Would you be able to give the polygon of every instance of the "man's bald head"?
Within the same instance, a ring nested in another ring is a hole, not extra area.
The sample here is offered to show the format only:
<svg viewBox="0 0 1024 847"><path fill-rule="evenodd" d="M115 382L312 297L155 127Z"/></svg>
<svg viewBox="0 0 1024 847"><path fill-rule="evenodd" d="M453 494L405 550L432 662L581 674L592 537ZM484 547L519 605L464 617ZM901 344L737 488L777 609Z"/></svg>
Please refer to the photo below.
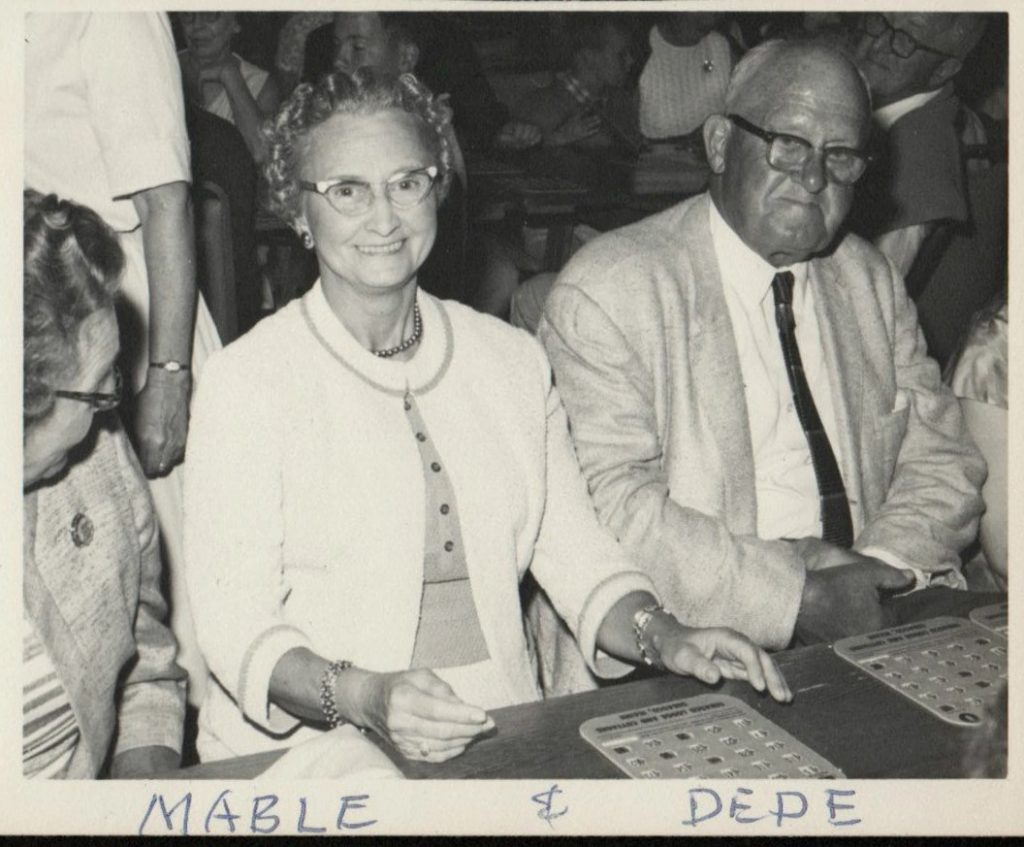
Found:
<svg viewBox="0 0 1024 847"><path fill-rule="evenodd" d="M843 96L843 88L862 104L867 115L871 110L871 97L868 82L855 63L840 52L826 45L811 40L795 41L773 40L752 48L735 67L728 84L725 101L725 112L730 113L755 114L784 96L787 89L805 90L810 87L832 86Z"/></svg>
<svg viewBox="0 0 1024 847"><path fill-rule="evenodd" d="M834 178L828 162L864 147L870 128L870 96L865 81L849 58L832 48L810 41L772 42L756 47L736 66L727 91L726 114L709 117L703 133L712 172L710 191L718 211L743 241L769 263L782 267L827 250L849 210L853 194L852 185ZM801 146L808 152L802 165L788 166L786 156ZM786 150L782 158L772 158L773 136L789 136L778 141ZM755 127L742 127L730 114Z"/></svg>

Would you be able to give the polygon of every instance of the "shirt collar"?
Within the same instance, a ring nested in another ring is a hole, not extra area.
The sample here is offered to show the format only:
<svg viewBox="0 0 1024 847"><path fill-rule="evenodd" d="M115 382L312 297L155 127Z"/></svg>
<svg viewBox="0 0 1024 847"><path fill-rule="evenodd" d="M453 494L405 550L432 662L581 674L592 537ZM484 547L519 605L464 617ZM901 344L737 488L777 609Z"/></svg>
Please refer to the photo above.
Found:
<svg viewBox="0 0 1024 847"><path fill-rule="evenodd" d="M807 273L807 262L800 262L784 267L775 267L748 246L725 220L712 199L709 203L712 244L724 285L731 287L745 302L760 303L771 290L772 280L777 273L788 270L793 273L795 290L802 289L806 283Z"/></svg>
<svg viewBox="0 0 1024 847"><path fill-rule="evenodd" d="M932 91L928 91L915 94L876 109L873 116L875 121L882 129L887 131L903 116L923 106L938 96L944 90L940 88Z"/></svg>

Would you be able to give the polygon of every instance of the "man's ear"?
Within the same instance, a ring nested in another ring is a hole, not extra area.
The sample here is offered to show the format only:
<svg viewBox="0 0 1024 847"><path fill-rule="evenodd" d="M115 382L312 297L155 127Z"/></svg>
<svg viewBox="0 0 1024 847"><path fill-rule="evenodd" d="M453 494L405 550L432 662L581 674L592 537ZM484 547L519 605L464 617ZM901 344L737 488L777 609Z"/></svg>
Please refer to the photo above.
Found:
<svg viewBox="0 0 1024 847"><path fill-rule="evenodd" d="M703 127L703 136L708 163L713 173L720 174L724 172L726 160L726 148L728 139L732 131L732 123L725 115L717 114L707 118Z"/></svg>
<svg viewBox="0 0 1024 847"><path fill-rule="evenodd" d="M420 53L418 46L410 42L403 42L399 44L398 53L398 67L400 73L413 73L417 66Z"/></svg>
<svg viewBox="0 0 1024 847"><path fill-rule="evenodd" d="M957 74L962 67L962 60L950 57L943 60L933 71L928 82L928 90L934 90L940 88Z"/></svg>

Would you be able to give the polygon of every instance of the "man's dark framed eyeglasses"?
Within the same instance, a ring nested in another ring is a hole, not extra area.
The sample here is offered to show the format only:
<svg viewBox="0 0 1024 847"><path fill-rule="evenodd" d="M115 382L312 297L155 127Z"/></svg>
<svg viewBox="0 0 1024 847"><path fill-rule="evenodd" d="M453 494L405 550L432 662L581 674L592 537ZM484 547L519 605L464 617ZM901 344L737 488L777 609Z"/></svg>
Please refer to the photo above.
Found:
<svg viewBox="0 0 1024 847"><path fill-rule="evenodd" d="M792 134L772 132L757 126L739 115L727 114L727 118L739 128L761 139L768 145L766 154L768 163L773 169L788 173L800 172L815 154L816 147L808 140ZM822 148L825 169L831 181L840 185L852 185L862 176L871 160L870 155L858 149L842 146L830 146Z"/></svg>
<svg viewBox="0 0 1024 847"><path fill-rule="evenodd" d="M890 38L890 48L895 55L903 59L908 59L919 50L947 58L958 59L955 55L935 48L921 42L904 30L893 27L885 16L880 13L866 13L859 19L858 28L873 38L877 39L881 36L886 35Z"/></svg>
<svg viewBox="0 0 1024 847"><path fill-rule="evenodd" d="M55 390L55 396L87 403L96 411L104 411L116 408L121 402L123 391L123 382L120 370L116 366L113 371L114 377L114 393L90 392L81 392L61 389Z"/></svg>

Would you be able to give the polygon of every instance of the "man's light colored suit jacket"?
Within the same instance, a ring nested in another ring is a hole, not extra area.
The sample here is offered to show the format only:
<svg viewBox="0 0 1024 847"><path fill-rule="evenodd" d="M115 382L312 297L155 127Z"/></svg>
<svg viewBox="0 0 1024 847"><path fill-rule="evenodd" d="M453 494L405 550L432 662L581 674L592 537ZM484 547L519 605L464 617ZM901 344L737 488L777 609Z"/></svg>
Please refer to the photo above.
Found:
<svg viewBox="0 0 1024 847"><path fill-rule="evenodd" d="M787 542L757 539L756 493L751 441L738 355L709 228L709 196L705 194L590 242L566 266L549 296L539 334L548 352L571 423L576 450L600 516L652 576L668 608L689 624L732 626L768 647L783 647L792 639L806 568ZM985 474L984 463L966 432L957 402L941 383L937 365L928 358L914 308L896 271L873 246L850 234L829 255L810 261L810 272L840 437L837 451L850 502L857 548L882 547L926 573L959 568L959 551L974 538L982 504L978 490Z"/></svg>

